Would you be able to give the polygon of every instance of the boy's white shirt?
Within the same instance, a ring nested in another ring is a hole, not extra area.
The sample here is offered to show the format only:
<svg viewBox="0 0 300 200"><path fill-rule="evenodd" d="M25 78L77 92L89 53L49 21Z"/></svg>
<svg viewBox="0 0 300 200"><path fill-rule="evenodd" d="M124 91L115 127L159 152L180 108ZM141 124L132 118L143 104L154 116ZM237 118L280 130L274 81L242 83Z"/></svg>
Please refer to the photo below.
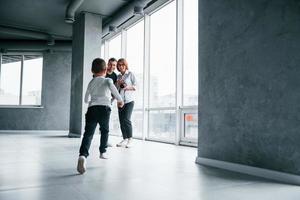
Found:
<svg viewBox="0 0 300 200"><path fill-rule="evenodd" d="M89 103L89 107L91 106L98 105L111 106L111 93L117 100L118 101L123 101L117 89L113 83L112 79L103 77L104 76L99 76L94 78L89 82L85 95L84 99L85 103ZM91 97L89 102L89 96Z"/></svg>

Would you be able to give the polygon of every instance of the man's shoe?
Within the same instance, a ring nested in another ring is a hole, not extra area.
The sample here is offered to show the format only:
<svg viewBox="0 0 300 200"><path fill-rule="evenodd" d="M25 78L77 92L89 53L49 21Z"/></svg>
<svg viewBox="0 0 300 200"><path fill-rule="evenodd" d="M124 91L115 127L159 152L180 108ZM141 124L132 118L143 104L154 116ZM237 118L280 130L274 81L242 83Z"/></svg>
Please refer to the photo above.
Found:
<svg viewBox="0 0 300 200"><path fill-rule="evenodd" d="M81 174L85 173L86 169L86 157L84 156L79 156L78 161L77 167L77 171Z"/></svg>
<svg viewBox="0 0 300 200"><path fill-rule="evenodd" d="M126 145L127 141L127 139L125 139L123 140L115 146L119 147L124 147Z"/></svg>
<svg viewBox="0 0 300 200"><path fill-rule="evenodd" d="M100 157L98 158L103 159L108 159L107 153L100 153Z"/></svg>

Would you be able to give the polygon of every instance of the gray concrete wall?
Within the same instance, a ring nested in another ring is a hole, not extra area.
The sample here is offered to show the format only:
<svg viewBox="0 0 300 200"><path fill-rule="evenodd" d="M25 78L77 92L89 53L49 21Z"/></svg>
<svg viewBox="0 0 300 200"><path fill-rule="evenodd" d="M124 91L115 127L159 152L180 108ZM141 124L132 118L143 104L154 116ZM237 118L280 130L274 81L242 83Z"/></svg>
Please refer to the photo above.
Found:
<svg viewBox="0 0 300 200"><path fill-rule="evenodd" d="M69 130L70 97L71 83L71 52L60 52L58 53L45 53L43 57L43 71L42 94L42 104L43 108L0 108L0 130Z"/></svg>
<svg viewBox="0 0 300 200"><path fill-rule="evenodd" d="M199 0L199 139L198 156L285 172L300 175L300 64L300 2L295 0L242 0L238 1L230 0Z"/></svg>

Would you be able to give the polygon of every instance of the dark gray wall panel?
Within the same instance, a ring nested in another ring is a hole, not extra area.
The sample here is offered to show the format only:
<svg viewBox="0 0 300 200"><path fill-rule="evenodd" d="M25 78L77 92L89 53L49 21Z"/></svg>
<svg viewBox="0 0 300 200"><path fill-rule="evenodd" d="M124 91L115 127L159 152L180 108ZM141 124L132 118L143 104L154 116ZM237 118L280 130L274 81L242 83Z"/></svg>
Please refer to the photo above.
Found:
<svg viewBox="0 0 300 200"><path fill-rule="evenodd" d="M44 53L43 70L42 97L42 102L43 108L0 108L0 130L69 130L70 97L71 83L71 52L61 52L57 53Z"/></svg>
<svg viewBox="0 0 300 200"><path fill-rule="evenodd" d="M199 143L198 156L286 172L300 175L300 66L300 6L299 1L291 0L254 0L250 1L246 0L237 1L231 0L221 1L199 0Z"/></svg>

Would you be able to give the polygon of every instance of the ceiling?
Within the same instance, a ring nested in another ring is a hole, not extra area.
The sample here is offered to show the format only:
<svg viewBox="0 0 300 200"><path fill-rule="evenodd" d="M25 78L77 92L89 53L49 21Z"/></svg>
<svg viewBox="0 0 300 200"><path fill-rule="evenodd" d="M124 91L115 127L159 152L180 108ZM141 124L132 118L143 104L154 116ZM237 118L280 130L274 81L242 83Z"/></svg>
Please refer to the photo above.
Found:
<svg viewBox="0 0 300 200"><path fill-rule="evenodd" d="M57 39L67 40L72 38L72 24L65 23L64 19L67 6L71 0L0 0L0 26L5 26L28 30L36 31L52 35ZM127 4L132 2L134 0L85 0L77 10L76 14L77 14L83 11L102 15L104 21L110 18L121 8ZM31 39L23 36L6 32L0 29L0 39Z"/></svg>

